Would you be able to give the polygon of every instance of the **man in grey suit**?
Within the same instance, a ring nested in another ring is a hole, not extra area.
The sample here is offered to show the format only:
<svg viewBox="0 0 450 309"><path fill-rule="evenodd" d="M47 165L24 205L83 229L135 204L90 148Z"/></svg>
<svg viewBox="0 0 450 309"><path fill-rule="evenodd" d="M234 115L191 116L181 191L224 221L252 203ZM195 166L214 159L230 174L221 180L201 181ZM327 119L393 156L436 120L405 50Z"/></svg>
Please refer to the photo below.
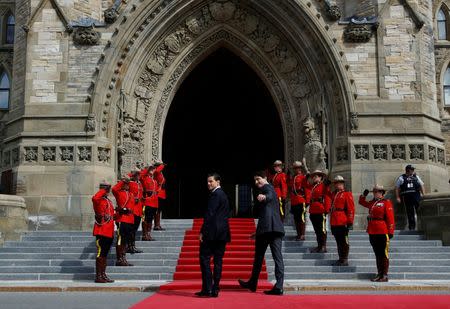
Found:
<svg viewBox="0 0 450 309"><path fill-rule="evenodd" d="M246 288L254 292L256 291L259 276L262 266L264 257L268 246L270 246L271 251L275 265L275 271L276 283L272 289L268 291L264 291L265 294L272 295L283 295L284 270L284 266L282 254L282 239L285 233L283 223L281 219L280 209L278 199L274 188L268 183L266 173L263 171L256 173L254 177L255 184L258 189L255 205L255 209L258 213L258 223L255 235L255 255L251 277L248 281L238 280L241 287Z"/></svg>
<svg viewBox="0 0 450 309"><path fill-rule="evenodd" d="M220 176L216 173L208 174L207 182L210 192L207 211L204 217L204 220L199 237L200 243L200 264L202 275L202 290L195 294L200 297L218 297L219 291L219 286L222 270L222 263L225 252L226 243L231 241L229 222L230 213L231 213L227 196L220 186ZM211 256L213 256L214 262L214 275L211 274L210 263Z"/></svg>

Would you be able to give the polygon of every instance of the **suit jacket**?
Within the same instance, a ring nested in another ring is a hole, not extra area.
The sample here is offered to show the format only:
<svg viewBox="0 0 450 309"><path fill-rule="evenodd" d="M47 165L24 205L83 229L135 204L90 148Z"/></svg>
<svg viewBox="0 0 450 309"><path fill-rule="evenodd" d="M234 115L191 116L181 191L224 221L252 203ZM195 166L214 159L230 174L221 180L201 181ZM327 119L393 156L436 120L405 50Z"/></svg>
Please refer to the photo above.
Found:
<svg viewBox="0 0 450 309"><path fill-rule="evenodd" d="M262 194L266 196L266 200L262 202L255 200L255 209L258 214L258 223L256 231L257 236L268 233L275 233L279 234L283 236L285 232L284 229L284 225L281 219L280 211L280 207L277 195L272 185L266 184L261 188L257 191L257 195Z"/></svg>
<svg viewBox="0 0 450 309"><path fill-rule="evenodd" d="M231 240L229 224L230 210L228 199L224 191L220 187L213 192L209 194L207 211L204 217L204 221L201 230L203 236L203 240L208 241L223 241L230 242Z"/></svg>

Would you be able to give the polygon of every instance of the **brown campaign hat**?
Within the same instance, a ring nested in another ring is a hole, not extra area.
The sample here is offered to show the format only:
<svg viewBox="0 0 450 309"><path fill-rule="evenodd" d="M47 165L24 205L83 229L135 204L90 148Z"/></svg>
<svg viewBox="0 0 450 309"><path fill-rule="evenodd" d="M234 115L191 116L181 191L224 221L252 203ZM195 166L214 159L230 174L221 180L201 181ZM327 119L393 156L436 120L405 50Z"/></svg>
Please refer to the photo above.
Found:
<svg viewBox="0 0 450 309"><path fill-rule="evenodd" d="M326 176L326 173L322 172L324 171L318 170L314 170L311 174L311 176L316 175Z"/></svg>
<svg viewBox="0 0 450 309"><path fill-rule="evenodd" d="M382 185L376 184L375 184L372 190L373 191L379 191L383 192L383 195L386 191Z"/></svg>
<svg viewBox="0 0 450 309"><path fill-rule="evenodd" d="M280 160L276 160L273 164L273 166L278 166L283 165L283 162Z"/></svg>
<svg viewBox="0 0 450 309"><path fill-rule="evenodd" d="M333 183L337 183L340 182L344 183L345 181L344 177L340 175L338 175L333 179Z"/></svg>
<svg viewBox="0 0 450 309"><path fill-rule="evenodd" d="M293 164L293 168L299 168L303 166L302 162L298 161L295 161Z"/></svg>

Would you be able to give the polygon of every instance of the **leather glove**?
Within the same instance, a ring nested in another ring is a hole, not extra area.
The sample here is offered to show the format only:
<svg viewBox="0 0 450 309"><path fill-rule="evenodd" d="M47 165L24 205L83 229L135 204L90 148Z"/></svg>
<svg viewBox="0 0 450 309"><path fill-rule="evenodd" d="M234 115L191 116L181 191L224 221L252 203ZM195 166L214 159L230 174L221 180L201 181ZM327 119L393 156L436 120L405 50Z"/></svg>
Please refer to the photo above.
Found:
<svg viewBox="0 0 450 309"><path fill-rule="evenodd" d="M363 196L366 196L364 197L368 196L369 192L368 188L367 190L366 188L363 193Z"/></svg>
<svg viewBox="0 0 450 309"><path fill-rule="evenodd" d="M331 185L332 182L327 178L328 179L323 180L323 183L327 186Z"/></svg>
<svg viewBox="0 0 450 309"><path fill-rule="evenodd" d="M388 234L390 240L391 239L392 239L394 235L392 234Z"/></svg>

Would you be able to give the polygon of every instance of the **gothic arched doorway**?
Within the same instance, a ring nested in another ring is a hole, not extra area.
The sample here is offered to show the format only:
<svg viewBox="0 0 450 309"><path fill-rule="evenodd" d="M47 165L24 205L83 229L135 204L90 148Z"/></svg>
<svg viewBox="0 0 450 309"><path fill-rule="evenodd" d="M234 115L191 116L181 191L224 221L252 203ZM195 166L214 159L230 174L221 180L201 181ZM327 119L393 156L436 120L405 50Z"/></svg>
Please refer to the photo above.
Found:
<svg viewBox="0 0 450 309"><path fill-rule="evenodd" d="M227 49L221 48L211 54L196 67L183 82L172 102L164 127L163 144L163 159L168 165L166 172L169 206L165 211L164 217L179 218L189 218L203 215L206 204L207 193L206 186L206 176L208 172L217 171L222 175L222 184L229 197L232 206L236 208L236 185L241 185L239 191L240 211L245 212L247 206L246 199L247 185L251 184L252 174L255 170L265 168L275 160L284 158L284 144L283 131L279 115L270 93L260 78L244 61Z"/></svg>

